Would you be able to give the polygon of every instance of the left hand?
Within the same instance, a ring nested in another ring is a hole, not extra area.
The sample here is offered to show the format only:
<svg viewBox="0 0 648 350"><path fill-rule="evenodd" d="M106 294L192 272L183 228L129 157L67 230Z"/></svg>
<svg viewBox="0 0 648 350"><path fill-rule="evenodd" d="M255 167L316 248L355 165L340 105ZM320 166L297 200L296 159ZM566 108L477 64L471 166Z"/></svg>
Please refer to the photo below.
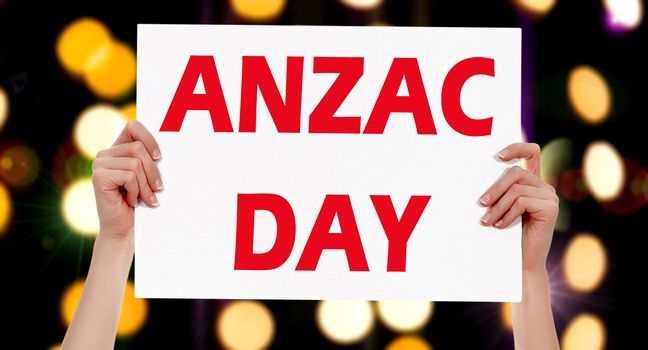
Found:
<svg viewBox="0 0 648 350"><path fill-rule="evenodd" d="M482 224L488 226L493 225L498 228L505 228L512 224L515 219L522 215L522 255L524 272L537 272L546 271L546 261L559 209L559 200L555 188L540 179L540 148L537 144L525 143L516 143L510 145L500 152L499 157L503 162L518 158L524 160L524 168L517 166L509 168L500 179L488 189L480 199L482 205L489 207L488 211L482 218Z"/></svg>

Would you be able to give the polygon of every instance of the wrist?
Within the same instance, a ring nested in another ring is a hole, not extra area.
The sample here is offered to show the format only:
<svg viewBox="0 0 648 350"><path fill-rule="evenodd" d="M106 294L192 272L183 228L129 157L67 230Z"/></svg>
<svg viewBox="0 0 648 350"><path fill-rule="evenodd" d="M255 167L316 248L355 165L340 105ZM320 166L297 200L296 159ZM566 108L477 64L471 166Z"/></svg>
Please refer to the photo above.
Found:
<svg viewBox="0 0 648 350"><path fill-rule="evenodd" d="M127 234L123 235L116 235L107 230L101 229L95 241L94 252L97 253L97 251L106 252L112 255L132 255L134 250L134 236L132 230Z"/></svg>

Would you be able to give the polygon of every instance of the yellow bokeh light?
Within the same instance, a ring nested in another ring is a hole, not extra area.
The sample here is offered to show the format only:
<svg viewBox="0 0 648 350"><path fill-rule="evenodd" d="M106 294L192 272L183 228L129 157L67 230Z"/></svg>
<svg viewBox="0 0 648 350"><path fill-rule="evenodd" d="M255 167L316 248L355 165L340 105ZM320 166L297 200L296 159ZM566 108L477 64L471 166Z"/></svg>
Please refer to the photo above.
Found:
<svg viewBox="0 0 648 350"><path fill-rule="evenodd" d="M596 288L601 282L607 270L607 255L606 250L602 242L596 236L589 234L579 234L570 242L565 252L563 260L564 272L567 284L574 290L581 292L590 292Z"/></svg>
<svg viewBox="0 0 648 350"><path fill-rule="evenodd" d="M386 327L396 332L414 332L419 330L425 326L429 321L433 313L434 307L434 303L427 301L377 301L377 313L379 318Z"/></svg>
<svg viewBox="0 0 648 350"><path fill-rule="evenodd" d="M374 9L381 5L383 2L383 0L340 0L341 3L351 8L359 10L369 10Z"/></svg>
<svg viewBox="0 0 648 350"><path fill-rule="evenodd" d="M102 150L111 146L126 124L127 120L119 109L110 105L104 104L97 104L87 108L81 112L75 123L73 130L73 139L77 147L83 155L90 159L94 159L97 153Z"/></svg>
<svg viewBox="0 0 648 350"><path fill-rule="evenodd" d="M132 90L135 85L136 77L136 58L133 49L125 43L118 41L111 41L99 49L88 62L84 74L85 81L90 89L92 91L100 97L110 99L120 98Z"/></svg>
<svg viewBox="0 0 648 350"><path fill-rule="evenodd" d="M2 237L6 231L10 221L12 212L12 207L10 194L6 187L0 182L0 237Z"/></svg>
<svg viewBox="0 0 648 350"><path fill-rule="evenodd" d="M237 15L242 18L251 21L263 22L272 20L279 16L283 11L286 4L286 0L230 0L230 4Z"/></svg>
<svg viewBox="0 0 648 350"><path fill-rule="evenodd" d="M374 311L369 301L338 301L328 300L319 302L316 311L316 319L318 327L325 337L331 341L338 344L345 345L356 343L365 338L372 329L375 322Z"/></svg>
<svg viewBox="0 0 648 350"><path fill-rule="evenodd" d="M7 119L9 114L9 102L8 95L5 90L1 87L0 88L0 130L1 130L6 122Z"/></svg>
<svg viewBox="0 0 648 350"><path fill-rule="evenodd" d="M96 19L88 17L84 17L74 21L65 27L59 36L56 45L56 52L59 60L65 69L74 74L80 76L85 71L87 63L96 52L112 41L110 32L104 24Z"/></svg>
<svg viewBox="0 0 648 350"><path fill-rule="evenodd" d="M125 287L124 296L119 321L117 327L117 337L129 337L140 331L144 325L148 316L148 303L146 299L139 299L134 297L134 286L132 282L128 281ZM61 316L65 325L68 326L71 321L82 293L85 281L79 280L71 284L65 291L61 299L60 308Z"/></svg>
<svg viewBox="0 0 648 350"><path fill-rule="evenodd" d="M424 339L419 336L411 335L403 335L398 337L389 343L385 348L385 350L433 350L432 346Z"/></svg>
<svg viewBox="0 0 648 350"><path fill-rule="evenodd" d="M22 145L14 145L5 149L0 152L0 178L10 185L17 187L24 187L30 185L38 177L40 170L40 162L36 153L29 147Z"/></svg>
<svg viewBox="0 0 648 350"><path fill-rule="evenodd" d="M507 329L512 329L512 303L508 302L504 302L500 304L501 306L501 318L504 325Z"/></svg>
<svg viewBox="0 0 648 350"><path fill-rule="evenodd" d="M582 65L573 69L568 76L567 87L568 97L571 104L578 115L586 122L593 125L603 122L608 116L610 112L612 103L612 94L607 82L603 76L592 67L586 65Z"/></svg>
<svg viewBox="0 0 648 350"><path fill-rule="evenodd" d="M121 111L124 116L127 120L136 120L136 104L133 102L122 106Z"/></svg>
<svg viewBox="0 0 648 350"><path fill-rule="evenodd" d="M622 190L625 179L625 168L623 160L621 156L614 146L605 141L596 141L588 145L584 153L582 164L585 183L592 194L598 201L608 201L617 197Z"/></svg>
<svg viewBox="0 0 648 350"><path fill-rule="evenodd" d="M50 350L60 350L61 348L61 344L59 343L52 345L47 349Z"/></svg>
<svg viewBox="0 0 648 350"><path fill-rule="evenodd" d="M568 325L562 335L561 348L564 350L601 350L605 348L606 340L607 337L605 327L602 321L596 316L586 313L582 313L574 318Z"/></svg>
<svg viewBox="0 0 648 350"><path fill-rule="evenodd" d="M245 301L234 301L228 304L220 314L216 323L216 333L223 346L228 349L237 349L244 350L261 349L269 347L274 337L275 331L275 323L271 312L265 305L257 301L243 300Z"/></svg>
<svg viewBox="0 0 648 350"><path fill-rule="evenodd" d="M556 4L556 0L515 0L516 4L523 9L535 15L544 15L548 13Z"/></svg>
<svg viewBox="0 0 648 350"><path fill-rule="evenodd" d="M99 231L100 225L96 209L95 196L91 178L86 178L75 181L68 185L63 194L61 203L62 211L65 221L72 230L82 235L96 235Z"/></svg>
<svg viewBox="0 0 648 350"><path fill-rule="evenodd" d="M639 26L643 18L643 14L644 10L642 0L604 0L604 5L610 16L610 20L615 24L620 25L628 29L633 29Z"/></svg>

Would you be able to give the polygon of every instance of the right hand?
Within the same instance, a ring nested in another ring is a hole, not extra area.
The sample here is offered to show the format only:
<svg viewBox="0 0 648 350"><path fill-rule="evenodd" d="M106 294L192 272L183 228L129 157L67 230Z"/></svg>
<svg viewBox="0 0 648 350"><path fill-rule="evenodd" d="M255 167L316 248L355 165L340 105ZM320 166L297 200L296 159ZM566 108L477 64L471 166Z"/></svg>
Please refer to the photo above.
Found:
<svg viewBox="0 0 648 350"><path fill-rule="evenodd" d="M100 226L100 233L116 239L123 239L128 238L132 235L134 222L134 209L140 201L150 207L158 207L158 201L154 193L163 189L161 178L156 162L161 156L158 144L153 137L139 121L131 121L126 126L112 146L99 152L93 164L93 183Z"/></svg>

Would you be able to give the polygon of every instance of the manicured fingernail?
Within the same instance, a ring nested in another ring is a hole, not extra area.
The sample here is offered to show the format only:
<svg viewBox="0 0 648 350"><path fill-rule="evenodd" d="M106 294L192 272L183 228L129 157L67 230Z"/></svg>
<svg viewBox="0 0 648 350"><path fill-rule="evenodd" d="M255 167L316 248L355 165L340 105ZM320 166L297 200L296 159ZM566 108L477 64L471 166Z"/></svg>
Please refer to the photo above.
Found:
<svg viewBox="0 0 648 350"><path fill-rule="evenodd" d="M480 202L485 205L486 203L487 205L491 197L489 193L485 193L480 199Z"/></svg>
<svg viewBox="0 0 648 350"><path fill-rule="evenodd" d="M495 223L496 228L497 227L500 227L501 223L502 225L502 220L501 219Z"/></svg>
<svg viewBox="0 0 648 350"><path fill-rule="evenodd" d="M482 223L486 224L490 218L491 217L490 213L486 213L482 218L482 220L481 218Z"/></svg>
<svg viewBox="0 0 648 350"><path fill-rule="evenodd" d="M160 150L156 149L152 151L152 158L155 160L157 160L161 158Z"/></svg>
<svg viewBox="0 0 648 350"><path fill-rule="evenodd" d="M504 159L508 154L510 152L506 149L505 149L500 152L499 152L498 156L500 159Z"/></svg>
<svg viewBox="0 0 648 350"><path fill-rule="evenodd" d="M157 179L155 182L156 187L158 191L163 189L164 188L162 183L161 179Z"/></svg>
<svg viewBox="0 0 648 350"><path fill-rule="evenodd" d="M150 200L153 206L156 207L160 204L159 203L155 195L151 195Z"/></svg>

